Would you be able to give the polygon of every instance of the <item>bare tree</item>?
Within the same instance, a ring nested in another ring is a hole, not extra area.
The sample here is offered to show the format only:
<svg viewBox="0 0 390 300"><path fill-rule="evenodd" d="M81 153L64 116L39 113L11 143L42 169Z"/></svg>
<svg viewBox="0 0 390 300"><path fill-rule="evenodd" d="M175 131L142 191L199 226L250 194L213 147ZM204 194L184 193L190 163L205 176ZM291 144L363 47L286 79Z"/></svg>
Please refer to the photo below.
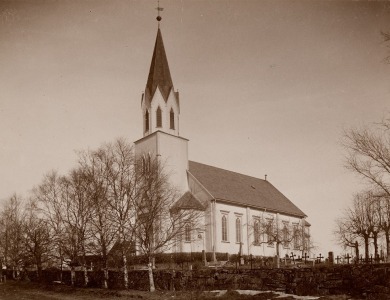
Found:
<svg viewBox="0 0 390 300"><path fill-rule="evenodd" d="M69 177L59 176L56 172L52 172L45 176L42 183L34 191L34 196L41 204L43 213L47 221L50 225L55 246L60 259L61 269L64 262L69 262L71 269L71 281L73 286L75 282L75 266L81 264L83 268L85 285L87 285L88 281L85 259L86 251L86 246L88 238L87 231L89 223L91 219L91 204L89 200L87 186L84 174L79 169L75 169L70 172Z"/></svg>
<svg viewBox="0 0 390 300"><path fill-rule="evenodd" d="M350 223L350 221L347 216L342 216L344 217L339 217L336 221L336 226L334 232L333 231L335 238L336 242L341 246L345 248L350 247L348 248L353 248L355 252L355 256L358 261L359 257L359 245L360 247L359 241L361 238L358 234L351 230Z"/></svg>
<svg viewBox="0 0 390 300"><path fill-rule="evenodd" d="M39 216L39 210L32 198L26 206L26 212L25 217L23 221L23 226L24 242L27 260L31 262L36 265L38 278L41 279L42 275L42 265L49 260L51 241L50 233L49 228L49 223L44 219Z"/></svg>
<svg viewBox="0 0 390 300"><path fill-rule="evenodd" d="M352 129L345 131L342 143L347 152L346 159L346 167L360 176L373 186L373 190L379 189L386 195L390 196L390 118L384 119L378 124L370 128L364 127L361 129Z"/></svg>
<svg viewBox="0 0 390 300"><path fill-rule="evenodd" d="M370 238L374 238L375 255L378 255L378 235L380 231L380 220L378 208L378 202L373 196L372 192L366 191L355 195L353 199L352 205L344 210L343 215L339 222L340 227L340 237L348 238L348 239L360 237L364 241L365 253L365 258L367 262L369 258L369 242Z"/></svg>
<svg viewBox="0 0 390 300"><path fill-rule="evenodd" d="M118 241L122 254L124 278L124 287L128 289L127 250L128 243L134 241L134 234L131 229L135 227L130 225L135 219L135 212L134 201L136 198L136 182L134 158L134 153L131 145L119 138L115 143L106 145L101 151L105 152L104 161L107 186L107 193L109 209L111 210L115 229L118 235Z"/></svg>
<svg viewBox="0 0 390 300"><path fill-rule="evenodd" d="M90 221L89 231L90 233L90 242L93 246L90 250L100 255L104 274L103 281L103 288L108 288L108 258L109 250L112 246L116 236L116 232L113 223L112 212L108 210L107 185L104 174L104 165L102 165L99 152L87 152L80 155L79 163L87 179L88 185L88 193L91 203L91 213L92 217Z"/></svg>
<svg viewBox="0 0 390 300"><path fill-rule="evenodd" d="M65 257L64 251L66 242L65 237L64 210L64 204L62 200L62 177L58 175L54 170L44 175L41 183L33 189L33 196L41 212L46 223L48 224L49 234L51 238L51 255L55 257L59 262L61 270L61 282L62 280L62 273Z"/></svg>
<svg viewBox="0 0 390 300"><path fill-rule="evenodd" d="M170 185L167 175L163 172L163 168L157 158L153 158L148 155L136 161L137 187L136 198L134 203L136 211L136 222L132 223L138 247L140 251L148 257L149 263L149 271L150 291L155 291L152 268L154 265L154 259L156 254L172 249L179 237L185 234L186 224L190 224L194 227L197 227L203 211L195 209L183 209L179 207L172 209L175 202L178 198L178 194L174 188Z"/></svg>
<svg viewBox="0 0 390 300"><path fill-rule="evenodd" d="M100 245L100 252L102 255L105 273L105 278L103 286L107 287L108 272L107 263L108 249L112 244L115 239L121 248L123 264L124 284L126 289L128 286L128 276L126 250L126 246L129 241L134 242L134 236L130 229L135 227L130 225L130 221L134 221L134 212L135 176L133 152L132 146L123 139L119 139L113 143L106 144L95 151L84 152L80 154L79 164L89 179L90 193L90 197L93 202L93 211L94 217L92 223L92 232L96 242Z"/></svg>
<svg viewBox="0 0 390 300"><path fill-rule="evenodd" d="M374 256L376 260L379 256L378 249L378 242L379 236L382 230L382 224L383 226L382 218L381 203L379 198L375 196L375 195L372 191L368 191L363 194L367 202L367 208L366 215L369 227L369 231L373 240L374 248Z"/></svg>
<svg viewBox="0 0 390 300"><path fill-rule="evenodd" d="M368 259L368 248L367 235L370 234L374 241L375 256L378 257L378 237L382 232L385 234L387 247L387 255L390 255L390 239L389 237L390 225L388 212L390 195L390 118L384 118L379 123L357 129L350 129L344 132L342 144L346 150L346 168L357 174L367 182L373 192L365 192L355 198L353 207L357 209L358 203L366 212L364 223L365 229L358 235L363 236L366 251L366 259ZM383 33L385 41L389 41L389 37L388 33ZM366 200L356 200L364 196ZM359 229L351 227L352 231ZM381 200L374 200L379 197Z"/></svg>
<svg viewBox="0 0 390 300"><path fill-rule="evenodd" d="M23 226L24 213L22 199L14 193L7 201L4 206L0 216L1 224L1 241L0 246L2 254L5 260L5 264L13 269L13 276L15 279L18 275L20 269L24 263Z"/></svg>
<svg viewBox="0 0 390 300"><path fill-rule="evenodd" d="M390 257L390 197L382 193L378 193L380 194L376 194L376 196L379 202L379 209L378 207L380 214L379 213L380 220L380 228L382 231L385 237L386 245L386 257Z"/></svg>
<svg viewBox="0 0 390 300"><path fill-rule="evenodd" d="M88 229L92 214L92 207L88 192L87 182L83 172L79 169L74 169L68 177L64 177L62 181L62 200L65 207L63 218L64 226L65 224L65 237L67 237L67 243L64 249L71 260L72 278L72 285L74 285L75 276L74 269L76 265L81 264L84 272L84 285L88 285L88 280L86 262L86 248L88 237Z"/></svg>

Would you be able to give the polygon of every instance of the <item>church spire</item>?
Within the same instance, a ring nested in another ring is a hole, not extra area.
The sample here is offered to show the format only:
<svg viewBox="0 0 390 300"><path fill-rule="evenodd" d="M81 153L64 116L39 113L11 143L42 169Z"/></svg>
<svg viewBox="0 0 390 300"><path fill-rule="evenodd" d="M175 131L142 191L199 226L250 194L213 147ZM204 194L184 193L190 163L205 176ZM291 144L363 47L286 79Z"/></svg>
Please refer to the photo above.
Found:
<svg viewBox="0 0 390 300"><path fill-rule="evenodd" d="M158 86L165 101L167 101L170 92L173 88L173 84L166 55L160 28L158 28L153 55L152 59L149 73L146 88L146 98L150 98L148 100L152 99L157 88Z"/></svg>
<svg viewBox="0 0 390 300"><path fill-rule="evenodd" d="M166 55L160 27L158 27L156 39L151 63L145 91L142 96L141 103L144 124L143 126L144 137L157 131L161 131L172 135L179 136L179 119L180 109L179 92L174 90L173 84ZM158 14L157 22L161 22L161 18ZM158 7L160 12L162 8Z"/></svg>

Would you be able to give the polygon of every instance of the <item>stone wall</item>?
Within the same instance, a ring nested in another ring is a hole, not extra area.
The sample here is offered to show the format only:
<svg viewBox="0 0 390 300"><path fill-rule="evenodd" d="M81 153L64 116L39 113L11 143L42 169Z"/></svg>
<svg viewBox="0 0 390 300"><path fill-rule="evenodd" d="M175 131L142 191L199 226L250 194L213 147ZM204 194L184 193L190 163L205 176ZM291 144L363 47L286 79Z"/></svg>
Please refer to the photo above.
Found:
<svg viewBox="0 0 390 300"><path fill-rule="evenodd" d="M190 271L165 273L165 276L160 276L165 272L161 271L156 272L156 285L163 289L174 286L176 290L191 289L201 290L224 289L244 289L267 290L281 291L298 295L323 295L346 294L361 296L365 296L370 299L390 299L390 264L380 264L376 265L348 265L318 266L310 268L289 268L273 269L275 268L250 270L246 269L241 270L231 269Z"/></svg>
<svg viewBox="0 0 390 300"><path fill-rule="evenodd" d="M328 266L324 264L313 267L272 268L250 269L237 269L233 268L221 269L207 269L179 271L165 270L154 270L156 288L162 290L204 290L227 289L248 289L281 291L298 295L324 295L347 294L372 299L390 299L390 264L354 265L334 265ZM148 277L146 269L129 271L129 289L148 290ZM123 273L114 271L109 271L109 288L123 288ZM101 287L103 272L89 271L89 285L95 287ZM48 282L59 280L58 271L44 271L42 280ZM76 275L76 285L82 286L83 282L82 272L78 271ZM65 284L70 284L70 275L66 270L62 277ZM29 280L37 280L35 272L28 273ZM7 278L11 278L11 274L7 274Z"/></svg>

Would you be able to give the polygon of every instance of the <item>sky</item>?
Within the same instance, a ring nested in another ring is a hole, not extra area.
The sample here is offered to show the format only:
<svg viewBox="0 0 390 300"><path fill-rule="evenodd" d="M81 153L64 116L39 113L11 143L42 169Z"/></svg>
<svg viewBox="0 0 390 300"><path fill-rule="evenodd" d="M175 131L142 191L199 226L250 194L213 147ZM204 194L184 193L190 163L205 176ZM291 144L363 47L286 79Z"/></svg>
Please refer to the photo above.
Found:
<svg viewBox="0 0 390 300"><path fill-rule="evenodd" d="M390 51L383 42L381 31L390 31L390 3L374 1L307 1L169 0L161 0L162 12L161 30L175 89L179 89L181 105L180 135L189 139L189 159L260 178L266 174L269 181L308 215L317 254L332 251L341 254L332 233L335 221L355 193L365 188L364 182L344 168L345 151L340 144L344 130L379 121L390 112L390 65L383 61ZM157 30L156 11L157 2L149 0L14 0L0 1L0 200L5 200L14 193L27 197L34 186L39 184L44 174L54 169L65 175L76 163L78 150L95 149L105 142L111 142L122 136L133 142L142 137L141 95L146 85Z"/></svg>

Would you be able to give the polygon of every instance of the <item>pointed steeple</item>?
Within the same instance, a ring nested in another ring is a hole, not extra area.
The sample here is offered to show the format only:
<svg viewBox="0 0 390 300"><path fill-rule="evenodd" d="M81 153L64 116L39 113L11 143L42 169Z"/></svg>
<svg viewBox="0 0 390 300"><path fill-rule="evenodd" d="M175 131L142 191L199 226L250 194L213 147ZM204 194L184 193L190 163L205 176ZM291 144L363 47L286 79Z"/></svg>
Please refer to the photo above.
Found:
<svg viewBox="0 0 390 300"><path fill-rule="evenodd" d="M148 78L145 93L147 100L151 100L152 99L157 88L158 87L165 101L167 101L170 92L173 88L173 84L166 55L161 32L159 27L158 30L155 45Z"/></svg>

